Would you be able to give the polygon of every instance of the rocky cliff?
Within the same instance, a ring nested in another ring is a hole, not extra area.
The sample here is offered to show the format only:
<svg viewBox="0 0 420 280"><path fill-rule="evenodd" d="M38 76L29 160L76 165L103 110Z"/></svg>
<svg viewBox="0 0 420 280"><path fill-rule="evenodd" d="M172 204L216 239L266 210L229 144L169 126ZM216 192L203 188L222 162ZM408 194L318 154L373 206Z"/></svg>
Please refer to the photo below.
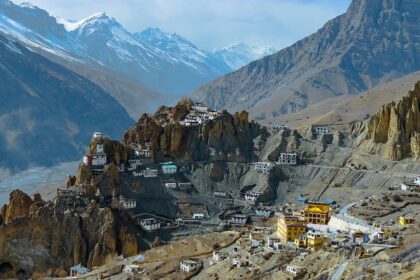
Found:
<svg viewBox="0 0 420 280"><path fill-rule="evenodd" d="M339 95L358 93L386 81L420 70L420 52L419 48L420 32L418 17L420 6L418 0L353 0L346 13L326 23L320 30L304 39L272 55L253 62L235 72L228 74L198 88L194 95L214 108L228 108L234 110L247 110L259 120L267 120L285 114L301 110L311 105Z"/></svg>
<svg viewBox="0 0 420 280"><path fill-rule="evenodd" d="M400 101L387 104L363 126L356 123L353 127L354 133L362 129L362 138L360 139L359 148L373 154L378 154L383 156L388 159L395 160L401 160L405 158L410 157L416 160L420 160L420 82L417 82L413 90L409 92L407 96L403 97Z"/></svg>
<svg viewBox="0 0 420 280"><path fill-rule="evenodd" d="M148 142L154 158L157 160L189 160L200 161L204 160L223 161L250 161L256 158L255 151L256 148L254 142L258 138L264 141L267 135L266 130L256 123L249 121L247 112L243 112L232 115L225 111L222 112L220 116L201 125L196 127L189 127L177 122L182 119L190 112L191 106L190 101L182 101L174 107L162 107L153 115L143 115L135 125L124 136L124 141L127 146L132 146L143 145Z"/></svg>
<svg viewBox="0 0 420 280"><path fill-rule="evenodd" d="M135 236L124 227L117 226L120 217L109 208L100 208L96 202L80 198L70 198L64 195L58 195L54 202L44 203L38 194L33 199L20 191L14 191L10 196L9 204L4 206L1 211L0 238L0 278L14 278L17 273L41 277L50 276L67 276L69 266L81 263L89 267L99 266L108 262L118 255L123 253L132 255L137 253L137 241Z"/></svg>

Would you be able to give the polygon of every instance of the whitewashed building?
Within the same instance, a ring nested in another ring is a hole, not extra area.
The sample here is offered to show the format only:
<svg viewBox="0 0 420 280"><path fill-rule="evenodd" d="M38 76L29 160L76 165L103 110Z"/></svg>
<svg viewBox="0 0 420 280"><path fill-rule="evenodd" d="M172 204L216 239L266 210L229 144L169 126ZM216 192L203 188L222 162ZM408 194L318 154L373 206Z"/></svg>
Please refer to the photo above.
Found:
<svg viewBox="0 0 420 280"><path fill-rule="evenodd" d="M120 197L119 201L120 207L121 208L126 210L131 209L137 208L136 207L136 200L131 199L127 199L121 196Z"/></svg>
<svg viewBox="0 0 420 280"><path fill-rule="evenodd" d="M229 256L228 252L214 251L213 252L213 256L212 258L214 262L219 262L224 260L228 258Z"/></svg>
<svg viewBox="0 0 420 280"><path fill-rule="evenodd" d="M141 159L139 158L132 158L128 160L129 166L129 170L134 170L138 168L138 167L142 165Z"/></svg>
<svg viewBox="0 0 420 280"><path fill-rule="evenodd" d="M278 164L295 165L297 164L297 157L298 159L297 153L281 153L278 160Z"/></svg>
<svg viewBox="0 0 420 280"><path fill-rule="evenodd" d="M161 223L158 219L154 218L149 218L145 219L142 219L140 222L141 227L145 230L147 231L151 231L158 230L161 228Z"/></svg>
<svg viewBox="0 0 420 280"><path fill-rule="evenodd" d="M93 137L95 139L101 139L103 137L103 133L99 132L94 132Z"/></svg>
<svg viewBox="0 0 420 280"><path fill-rule="evenodd" d="M175 182L166 182L165 185L166 188L171 189L176 189L177 187L177 183Z"/></svg>
<svg viewBox="0 0 420 280"><path fill-rule="evenodd" d="M199 268L199 263L195 261L191 260L184 260L180 262L180 270L184 272L192 272Z"/></svg>
<svg viewBox="0 0 420 280"><path fill-rule="evenodd" d="M143 171L133 171L132 174L134 177L138 177L143 176Z"/></svg>
<svg viewBox="0 0 420 280"><path fill-rule="evenodd" d="M274 168L275 164L271 162L257 162L253 165L255 165L255 171L258 172L263 173L267 173L269 172Z"/></svg>
<svg viewBox="0 0 420 280"><path fill-rule="evenodd" d="M206 112L210 110L210 107L205 105L202 103L196 103L192 106L192 110L199 112Z"/></svg>
<svg viewBox="0 0 420 280"><path fill-rule="evenodd" d="M227 193L225 192L217 191L213 193L213 196L217 198L227 198Z"/></svg>
<svg viewBox="0 0 420 280"><path fill-rule="evenodd" d="M282 124L278 125L274 125L272 128L274 129L272 130L279 131L286 131L290 130L290 127L286 125Z"/></svg>
<svg viewBox="0 0 420 280"><path fill-rule="evenodd" d="M249 192L246 192L244 196L246 200L251 201L255 201L263 194L259 192L247 191Z"/></svg>
<svg viewBox="0 0 420 280"><path fill-rule="evenodd" d="M203 213L193 213L193 217L191 217L195 220L202 220L204 219L206 215Z"/></svg>
<svg viewBox="0 0 420 280"><path fill-rule="evenodd" d="M240 259L236 259L236 258L232 260L232 265L238 267L238 268L241 267L245 267L249 265L249 262L246 260Z"/></svg>
<svg viewBox="0 0 420 280"><path fill-rule="evenodd" d="M157 177L158 175L158 171L159 170L155 169L146 168L146 169L142 171L143 176L146 178L150 178Z"/></svg>
<svg viewBox="0 0 420 280"><path fill-rule="evenodd" d="M315 132L317 134L331 134L331 131L329 126L321 125L317 126L313 126L313 132Z"/></svg>
<svg viewBox="0 0 420 280"><path fill-rule="evenodd" d="M301 267L293 265L288 265L286 269L287 273L288 273L294 276L300 275L303 271L303 269Z"/></svg>
<svg viewBox="0 0 420 280"><path fill-rule="evenodd" d="M260 207L255 209L255 213L257 216L266 218L270 217L270 216L272 212L270 209L266 208L260 208Z"/></svg>
<svg viewBox="0 0 420 280"><path fill-rule="evenodd" d="M236 214L232 216L231 217L229 220L230 224L237 225L246 225L246 224L248 220L248 216L246 215L240 214Z"/></svg>

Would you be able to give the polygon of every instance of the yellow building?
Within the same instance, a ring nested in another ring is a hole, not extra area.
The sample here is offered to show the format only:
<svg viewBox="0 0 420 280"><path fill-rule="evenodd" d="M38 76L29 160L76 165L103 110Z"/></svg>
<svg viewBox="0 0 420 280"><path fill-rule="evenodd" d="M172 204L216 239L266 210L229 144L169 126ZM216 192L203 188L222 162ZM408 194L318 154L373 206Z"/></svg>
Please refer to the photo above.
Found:
<svg viewBox="0 0 420 280"><path fill-rule="evenodd" d="M306 232L307 232L308 229L305 222L303 218L295 216L282 215L278 218L277 227L277 233L283 242L293 241L302 234Z"/></svg>
<svg viewBox="0 0 420 280"><path fill-rule="evenodd" d="M321 248L324 243L326 239L324 235L320 232L314 231L310 231L303 234L302 234L295 239L295 245L300 248L307 248L312 250L315 251Z"/></svg>
<svg viewBox="0 0 420 280"><path fill-rule="evenodd" d="M307 223L316 224L327 224L329 219L329 204L325 203L315 202L309 202L303 212L303 215Z"/></svg>
<svg viewBox="0 0 420 280"><path fill-rule="evenodd" d="M415 222L415 221L414 217L408 216L400 216L399 221L401 225L403 225L414 224Z"/></svg>

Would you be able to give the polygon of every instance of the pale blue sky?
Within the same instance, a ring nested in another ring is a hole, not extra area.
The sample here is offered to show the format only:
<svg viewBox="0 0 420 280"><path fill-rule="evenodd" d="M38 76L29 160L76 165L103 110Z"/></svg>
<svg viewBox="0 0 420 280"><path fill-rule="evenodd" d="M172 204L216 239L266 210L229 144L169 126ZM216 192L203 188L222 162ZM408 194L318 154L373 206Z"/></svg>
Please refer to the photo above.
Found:
<svg viewBox="0 0 420 280"><path fill-rule="evenodd" d="M175 32L185 37L204 49L210 50L228 45L237 42L244 42L251 45L271 45L278 49L285 47L321 28L325 22L345 12L351 1L347 0L30 0L30 2L48 11L52 14L67 19L82 19L96 12L104 11L109 15L115 18L131 32L140 31L148 27L156 27L168 32Z"/></svg>

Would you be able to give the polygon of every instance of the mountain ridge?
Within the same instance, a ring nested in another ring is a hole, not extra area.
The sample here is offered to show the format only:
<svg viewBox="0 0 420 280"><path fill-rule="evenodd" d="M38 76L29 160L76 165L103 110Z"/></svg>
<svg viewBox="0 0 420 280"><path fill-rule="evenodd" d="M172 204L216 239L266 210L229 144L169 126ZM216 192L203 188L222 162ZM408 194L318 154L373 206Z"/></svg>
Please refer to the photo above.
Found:
<svg viewBox="0 0 420 280"><path fill-rule="evenodd" d="M243 109L250 110L251 116L268 119L284 114L298 111L308 106L337 95L358 93L385 81L404 76L420 69L420 47L414 43L420 41L420 33L415 14L419 8L418 1L388 1L376 0L373 2L353 1L346 13L331 20L315 33L272 55L251 63L239 70L217 79L196 89L192 94L201 100L216 108L226 108L233 111ZM396 37L395 30L400 30Z"/></svg>

